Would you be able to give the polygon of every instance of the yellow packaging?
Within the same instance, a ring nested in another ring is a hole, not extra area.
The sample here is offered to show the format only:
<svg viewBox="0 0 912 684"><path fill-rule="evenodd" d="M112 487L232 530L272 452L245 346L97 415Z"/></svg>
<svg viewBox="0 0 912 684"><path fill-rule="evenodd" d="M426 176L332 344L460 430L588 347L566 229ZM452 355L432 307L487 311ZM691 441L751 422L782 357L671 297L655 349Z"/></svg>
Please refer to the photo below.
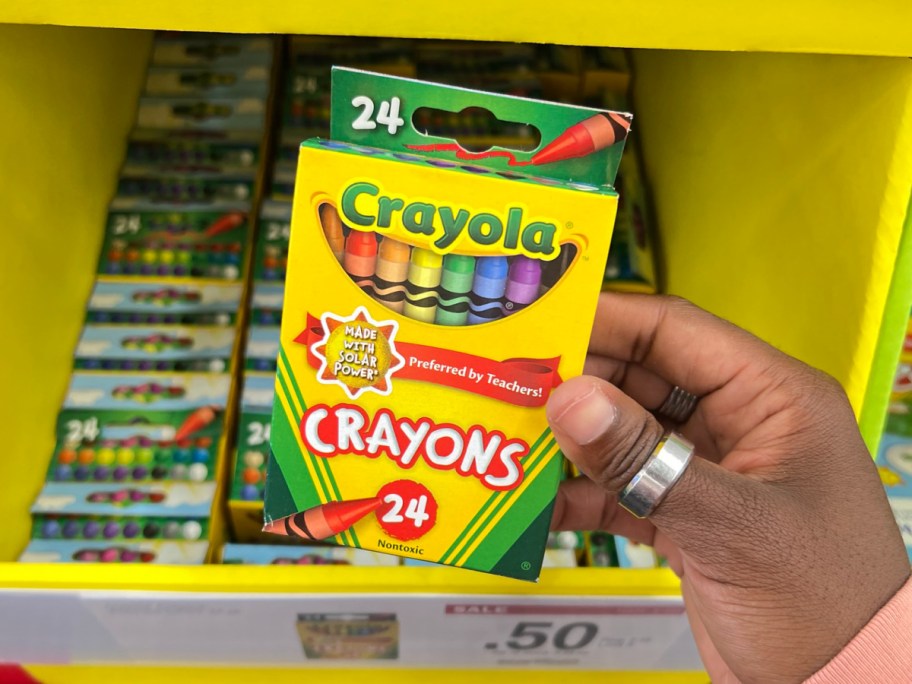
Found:
<svg viewBox="0 0 912 684"><path fill-rule="evenodd" d="M265 530L529 580L539 577L563 459L546 420L545 401L561 379L581 373L611 238L618 198L611 186L550 179L332 141L310 140L300 147L278 364L265 502ZM497 291L496 281L506 272L506 291Z"/></svg>

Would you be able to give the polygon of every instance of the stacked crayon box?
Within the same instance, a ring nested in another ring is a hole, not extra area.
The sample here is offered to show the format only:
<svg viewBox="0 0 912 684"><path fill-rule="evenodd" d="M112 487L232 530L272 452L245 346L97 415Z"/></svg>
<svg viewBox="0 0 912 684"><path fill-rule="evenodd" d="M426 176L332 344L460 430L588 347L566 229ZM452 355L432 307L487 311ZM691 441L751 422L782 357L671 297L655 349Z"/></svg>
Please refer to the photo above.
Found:
<svg viewBox="0 0 912 684"><path fill-rule="evenodd" d="M661 288L659 265L657 261L657 235L651 199L643 170L639 136L634 134L628 141L628 146L619 168L615 184L619 197L619 207L602 289L625 292L657 293ZM626 52L620 49L587 47L580 52L581 72L579 97L594 106L633 112L630 95L631 79Z"/></svg>
<svg viewBox="0 0 912 684"><path fill-rule="evenodd" d="M341 565L379 567L399 566L399 561L397 557L363 550L332 546L321 547L317 546L298 547L286 545L252 544L235 544L229 543L223 547L220 561L224 564L259 565Z"/></svg>
<svg viewBox="0 0 912 684"><path fill-rule="evenodd" d="M261 160L274 47L272 38L170 34L157 36L136 121L105 224L97 280L89 300L85 326L76 347L73 374L56 426L56 445L48 467L47 482L33 506L32 540L21 557L21 561L201 563L207 556L209 524L232 386L232 367L249 245L248 219L253 209Z"/></svg>
<svg viewBox="0 0 912 684"><path fill-rule="evenodd" d="M549 538L549 548L570 549L575 550L578 565L582 567L625 567L620 557L626 540L601 531L581 532L561 531L563 532L552 532ZM568 479L584 477L575 465L566 460L565 465L564 479Z"/></svg>
<svg viewBox="0 0 912 684"><path fill-rule="evenodd" d="M228 493L229 509L234 537L242 541L257 541L262 523L263 482L270 453L269 444L271 415L279 344L279 334L288 248L291 208L290 201L268 199L263 202L253 251L252 286L243 368L243 376L231 482Z"/></svg>
<svg viewBox="0 0 912 684"><path fill-rule="evenodd" d="M284 94L281 109L281 130L272 177L271 198L292 201L299 143L306 138L317 136L326 137L329 133L330 89L330 69L335 63L408 77L415 76L415 68L411 57L412 41L393 39L367 39L347 37L329 37L295 36L290 39L283 82Z"/></svg>
<svg viewBox="0 0 912 684"><path fill-rule="evenodd" d="M290 41L283 79L283 96L280 106L280 134L272 170L270 198L262 204L259 227L253 249L252 288L248 329L245 334L244 385L240 408L232 482L229 492L229 505L235 538L250 541L258 539L262 516L263 483L269 455L269 424L276 364L290 226L291 204L297 160L298 142L312 135L327 135L329 125L329 68L335 60L349 60L365 64L393 54L391 41L371 42L345 38L317 37L294 37Z"/></svg>
<svg viewBox="0 0 912 684"><path fill-rule="evenodd" d="M281 143L278 148L272 175L272 196L262 203L252 256L250 309L245 339L242 386L237 429L234 445L234 464L228 496L231 521L234 537L243 541L257 541L262 519L263 482L270 452L269 447L271 409L273 394L290 230L291 205L290 198L285 199L282 187L288 168L293 177L297 157L286 161ZM296 91L294 83L285 79L285 98L279 105L283 127L287 126L291 110L288 96ZM304 113L302 108L293 110L303 118Z"/></svg>
<svg viewBox="0 0 912 684"><path fill-rule="evenodd" d="M270 197L262 203L259 225L253 249L252 290L244 360L244 381L236 441L235 465L229 495L229 506L235 538L246 541L257 541L262 523L263 484L269 455L269 424L279 340L279 332L290 229L291 205L299 144L304 138L329 134L329 88L330 68L335 63L343 63L412 76L415 70L407 55L409 42L400 40L371 40L342 37L297 37L290 38L283 80L283 97L279 106L280 130L272 173ZM268 387L269 396L262 402Z"/></svg>
<svg viewBox="0 0 912 684"><path fill-rule="evenodd" d="M910 319L898 365L884 430L876 461L889 501L909 554L912 560L912 319Z"/></svg>

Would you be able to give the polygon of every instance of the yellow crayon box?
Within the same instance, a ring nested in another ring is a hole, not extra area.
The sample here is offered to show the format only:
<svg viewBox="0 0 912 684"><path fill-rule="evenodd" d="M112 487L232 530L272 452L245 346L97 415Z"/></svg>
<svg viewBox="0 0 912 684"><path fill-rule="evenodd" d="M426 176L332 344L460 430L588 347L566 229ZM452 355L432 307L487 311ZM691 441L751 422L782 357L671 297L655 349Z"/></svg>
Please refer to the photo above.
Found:
<svg viewBox="0 0 912 684"><path fill-rule="evenodd" d="M630 116L493 95L338 69L334 73L333 140L309 140L300 145L271 434L272 451L266 485L264 530L529 580L539 577L563 458L545 419L545 402L562 379L581 373L612 232L618 198L610 185L629 125ZM458 111L468 105L542 124L540 145L524 152L493 149L466 154L409 127L415 108L432 105ZM596 116L622 118L626 124L613 142L598 138L587 167L577 157L554 160L553 144L569 129ZM400 120L402 125L358 129L357 93L371 92L385 121ZM555 123L552 108L560 108L564 118ZM566 171L573 164L589 173Z"/></svg>

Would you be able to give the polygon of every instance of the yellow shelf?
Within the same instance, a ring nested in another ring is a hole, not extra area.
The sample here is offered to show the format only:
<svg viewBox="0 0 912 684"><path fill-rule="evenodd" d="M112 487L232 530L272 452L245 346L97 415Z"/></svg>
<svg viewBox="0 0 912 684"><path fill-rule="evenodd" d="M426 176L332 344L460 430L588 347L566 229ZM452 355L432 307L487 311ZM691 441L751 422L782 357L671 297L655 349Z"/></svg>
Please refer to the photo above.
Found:
<svg viewBox="0 0 912 684"><path fill-rule="evenodd" d="M98 590L200 592L232 594L240 591L267 594L306 592L320 593L408 594L418 592L430 594L521 596L622 596L635 597L678 596L679 582L670 570L663 569L632 571L617 569L588 568L543 570L541 579L536 585L451 568L319 566L214 566L202 567L181 566L18 564L0 562L0 587L7 589L27 589L37 586L51 590Z"/></svg>
<svg viewBox="0 0 912 684"><path fill-rule="evenodd" d="M833 55L759 54L764 51L912 55L912 4L884 2L878 14L864 8L833 10L828 2L768 3L735 13L722 3L631 3L625 7L577 2L569 6L465 4L435 8L433 27L411 2L368 6L226 3L217 7L167 1L78 3L38 0L0 7L0 22L221 30L383 34L752 51L745 54L636 49L634 57L638 83L635 135L641 135L661 226L669 289L741 324L790 353L833 374L846 388L870 443L876 440L882 413L870 408L887 395L892 371L884 359L898 349L896 321L907 314L912 294L897 286L896 264L912 247L902 250L912 186L912 62L902 57L841 57ZM42 483L56 414L70 373L71 359L93 273L105 212L131 124L151 39L150 31L0 25L0 92L15 105L0 110L0 305L7 333L0 337L0 377L5 388L0 413L10 427L0 465L0 520L0 595L40 597L43 606L68 602L80 592L146 597L166 593L211 592L224 601L282 593L512 597L607 600L616 596L659 600L678 593L677 582L668 571L549 571L537 587L446 569L23 566L13 562L29 536L28 507ZM41 681L94 681L101 676L132 681L192 681L205 671L146 667L129 674L86 664L71 670L43 664L31 669ZM705 674L612 673L613 681L705 681ZM301 670L257 671L255 678L280 682L303 677ZM206 669L205 674L236 682L248 669ZM387 669L375 681L411 681L411 676ZM423 676L450 682L462 675L434 673ZM579 673L582 682L605 674Z"/></svg>
<svg viewBox="0 0 912 684"><path fill-rule="evenodd" d="M681 0L647 0L624 3L595 3L584 0L556 3L538 0L523 3L483 0L436 4L431 13L406 0L357 4L286 0L258 3L229 0L216 5L172 0L151 0L141 3L125 0L82 3L65 0L13 0L0 7L0 22L33 24L237 32L342 34L565 43L650 48L884 55L912 55L912 4L904 0L885 0L874 5L823 0L772 0L733 4L720 0L689 2Z"/></svg>

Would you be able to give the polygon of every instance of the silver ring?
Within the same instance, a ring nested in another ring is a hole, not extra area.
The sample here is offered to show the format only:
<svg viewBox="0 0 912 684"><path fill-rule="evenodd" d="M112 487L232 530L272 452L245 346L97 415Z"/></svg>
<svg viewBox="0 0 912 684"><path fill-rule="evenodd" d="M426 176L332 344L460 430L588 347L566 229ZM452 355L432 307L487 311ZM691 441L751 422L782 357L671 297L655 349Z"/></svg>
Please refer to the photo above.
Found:
<svg viewBox="0 0 912 684"><path fill-rule="evenodd" d="M686 439L674 432L669 432L664 435L640 470L619 494L619 504L637 518L645 518L652 514L684 472L693 457L694 445Z"/></svg>
<svg viewBox="0 0 912 684"><path fill-rule="evenodd" d="M698 399L696 396L675 385L666 399L660 407L656 409L656 413L660 414L677 423L684 423L689 419L695 410Z"/></svg>

